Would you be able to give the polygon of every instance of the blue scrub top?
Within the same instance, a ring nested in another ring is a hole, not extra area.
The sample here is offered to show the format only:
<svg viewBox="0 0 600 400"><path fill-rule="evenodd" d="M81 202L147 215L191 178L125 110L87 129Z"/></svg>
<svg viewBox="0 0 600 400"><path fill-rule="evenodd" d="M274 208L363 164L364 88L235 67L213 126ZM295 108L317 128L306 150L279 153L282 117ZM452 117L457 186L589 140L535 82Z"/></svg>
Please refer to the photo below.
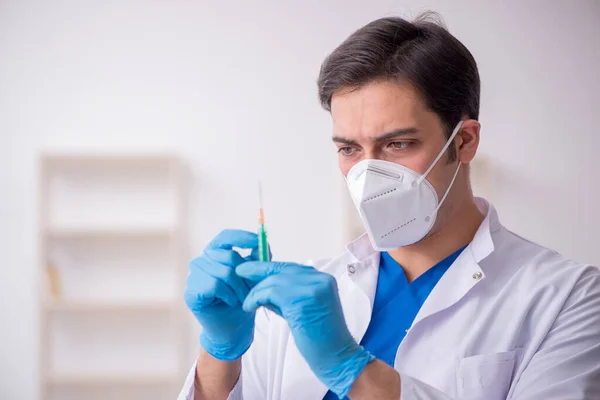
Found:
<svg viewBox="0 0 600 400"><path fill-rule="evenodd" d="M378 359L393 367L398 348L424 302L440 279L464 249L463 247L428 270L409 284L402 268L387 252L381 252L378 280L370 324L360 344ZM338 399L336 395L330 391L325 395L324 400L334 400Z"/></svg>

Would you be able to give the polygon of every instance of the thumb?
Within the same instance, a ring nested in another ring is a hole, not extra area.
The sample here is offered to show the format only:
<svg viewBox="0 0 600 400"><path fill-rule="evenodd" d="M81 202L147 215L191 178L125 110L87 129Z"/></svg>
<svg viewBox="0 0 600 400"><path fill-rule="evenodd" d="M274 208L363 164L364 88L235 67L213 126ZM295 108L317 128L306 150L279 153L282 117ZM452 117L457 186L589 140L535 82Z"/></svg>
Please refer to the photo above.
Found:
<svg viewBox="0 0 600 400"><path fill-rule="evenodd" d="M249 256L248 256L243 259L246 261L259 261L260 259L259 249L258 248L254 248ZM271 251L271 247L269 243L268 250L269 256L269 260L270 262L273 258L272 252Z"/></svg>

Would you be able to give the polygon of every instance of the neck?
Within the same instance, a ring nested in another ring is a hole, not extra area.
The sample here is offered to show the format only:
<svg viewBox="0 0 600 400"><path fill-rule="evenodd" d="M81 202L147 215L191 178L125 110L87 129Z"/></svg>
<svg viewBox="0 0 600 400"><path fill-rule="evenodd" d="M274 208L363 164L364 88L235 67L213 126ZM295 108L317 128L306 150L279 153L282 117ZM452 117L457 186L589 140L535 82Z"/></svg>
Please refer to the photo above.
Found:
<svg viewBox="0 0 600 400"><path fill-rule="evenodd" d="M472 196L468 200L463 202L460 207L449 210L448 214L441 220L437 229L422 240L412 245L403 247L389 252L390 256L401 265L409 282L411 282L439 262L470 243L482 222L484 217L479 211Z"/></svg>

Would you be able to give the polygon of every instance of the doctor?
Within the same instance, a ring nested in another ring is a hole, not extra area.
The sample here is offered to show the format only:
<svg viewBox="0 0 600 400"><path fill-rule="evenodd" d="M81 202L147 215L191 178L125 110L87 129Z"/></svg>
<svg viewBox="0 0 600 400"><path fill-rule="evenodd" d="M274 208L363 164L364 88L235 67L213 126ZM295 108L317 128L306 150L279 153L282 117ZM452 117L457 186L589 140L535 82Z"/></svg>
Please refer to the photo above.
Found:
<svg viewBox="0 0 600 400"><path fill-rule="evenodd" d="M191 264L184 301L203 327L200 342L203 349L183 388L180 399L310 400L315 399L433 399L531 400L600 399L600 270L578 263L520 237L503 227L492 205L471 195L468 166L475 156L480 138L479 110L480 82L476 63L469 51L444 28L420 18L413 23L399 18L383 18L362 27L341 44L323 63L317 85L322 106L331 113L340 167L368 234L349 244L345 253L327 262L311 266L280 262L256 262L255 253L243 259L233 247L257 249L256 234L228 229L217 236Z"/></svg>

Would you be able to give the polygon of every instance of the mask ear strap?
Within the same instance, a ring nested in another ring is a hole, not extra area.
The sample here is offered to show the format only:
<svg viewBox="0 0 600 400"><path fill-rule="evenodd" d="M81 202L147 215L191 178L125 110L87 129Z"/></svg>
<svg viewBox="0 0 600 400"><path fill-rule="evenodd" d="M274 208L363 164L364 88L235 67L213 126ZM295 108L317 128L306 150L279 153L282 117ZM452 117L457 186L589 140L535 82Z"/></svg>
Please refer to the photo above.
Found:
<svg viewBox="0 0 600 400"><path fill-rule="evenodd" d="M457 176L459 171L462 164L460 161L458 164L458 166L452 179L448 187L441 200L438 204L436 208L435 212L437 212L445 200L450 191Z"/></svg>
<svg viewBox="0 0 600 400"><path fill-rule="evenodd" d="M450 137L436 158L430 166L421 176L416 182L417 183L412 185L416 187L421 184L425 180L427 176L435 166L440 159L444 154L453 141L455 137L459 131L462 125L463 121L461 120L454 129Z"/></svg>

